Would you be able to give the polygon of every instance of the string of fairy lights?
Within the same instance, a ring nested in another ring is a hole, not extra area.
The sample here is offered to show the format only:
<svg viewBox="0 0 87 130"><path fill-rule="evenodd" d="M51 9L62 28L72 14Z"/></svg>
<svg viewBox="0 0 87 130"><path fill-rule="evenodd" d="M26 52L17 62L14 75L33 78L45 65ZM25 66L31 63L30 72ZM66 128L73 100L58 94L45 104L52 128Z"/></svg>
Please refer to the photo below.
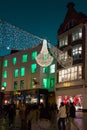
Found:
<svg viewBox="0 0 87 130"><path fill-rule="evenodd" d="M26 50L26 49L35 47L39 45L40 44L42 44L42 48L40 52L36 58L37 63L41 66L44 67L44 66L48 66L52 63L53 59L54 56L55 58L60 65L65 68L73 66L72 65L73 59L71 59L73 58L67 55L67 56L66 58L64 53L65 52L63 52L56 47L54 46L50 43L45 40L44 39L32 34L27 32L4 21L0 20L0 46L1 50L2 48L10 50L14 49L15 50ZM48 50L49 47L50 52ZM49 53L51 52L51 54Z"/></svg>

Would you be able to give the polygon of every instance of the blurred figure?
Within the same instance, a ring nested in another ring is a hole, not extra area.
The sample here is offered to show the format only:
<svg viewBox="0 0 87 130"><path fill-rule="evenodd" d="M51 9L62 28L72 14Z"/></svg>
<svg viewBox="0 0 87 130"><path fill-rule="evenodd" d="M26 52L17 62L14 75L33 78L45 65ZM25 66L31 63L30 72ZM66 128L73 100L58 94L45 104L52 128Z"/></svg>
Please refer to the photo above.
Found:
<svg viewBox="0 0 87 130"><path fill-rule="evenodd" d="M66 111L67 115L66 120L67 124L69 122L70 112L70 102L67 102L66 107Z"/></svg>
<svg viewBox="0 0 87 130"><path fill-rule="evenodd" d="M42 130L50 130L51 128L50 116L49 112L49 108L46 107L42 104L41 103L40 110L40 115L38 125L39 125L39 129Z"/></svg>
<svg viewBox="0 0 87 130"><path fill-rule="evenodd" d="M37 124L38 118L38 106L35 104L34 104L30 107L30 111L27 116L28 130L35 130L36 129L37 130L38 128L38 122Z"/></svg>
<svg viewBox="0 0 87 130"><path fill-rule="evenodd" d="M26 106L27 105L23 104L22 105L20 108L19 113L21 121L21 128L24 129L26 128Z"/></svg>
<svg viewBox="0 0 87 130"><path fill-rule="evenodd" d="M62 101L61 103L58 114L59 117L58 122L58 130L66 130L65 122L66 118L66 107Z"/></svg>
<svg viewBox="0 0 87 130"><path fill-rule="evenodd" d="M79 130L79 129L76 124L74 118L75 120L76 115L76 111L75 107L73 103L70 103L70 116L69 129L71 130L71 123L72 123L74 127L78 130Z"/></svg>
<svg viewBox="0 0 87 130"><path fill-rule="evenodd" d="M9 127L12 127L13 125L15 114L14 105L12 104L9 105L8 113L9 125Z"/></svg>

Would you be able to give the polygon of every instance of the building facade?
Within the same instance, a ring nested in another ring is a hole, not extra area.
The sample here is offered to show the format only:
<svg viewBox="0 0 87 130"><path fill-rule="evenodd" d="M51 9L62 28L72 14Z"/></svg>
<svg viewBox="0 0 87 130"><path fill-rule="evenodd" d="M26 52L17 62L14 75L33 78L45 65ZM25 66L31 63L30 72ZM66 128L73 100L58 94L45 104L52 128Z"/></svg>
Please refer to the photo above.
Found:
<svg viewBox="0 0 87 130"><path fill-rule="evenodd" d="M41 95L40 96L41 100L39 99L41 101L44 100L43 94L45 94L45 97L47 93L44 91L47 90L52 96L52 92L53 94L55 89L56 75L56 61L54 60L50 66L46 67L42 67L37 64L35 59L37 55L38 55L40 51L42 46L40 45L38 45L38 46L21 51L20 51L13 53L10 54L0 58L2 59L1 70L0 69L1 73L0 74L1 78L1 82L0 87L1 85L1 91L4 91L5 97L4 101L6 102L4 103L9 103L13 99L15 100L16 104L19 104L19 102L23 102L25 100L26 103L30 103L37 102L36 95L36 94L40 92ZM13 50L12 52L14 52ZM43 88L43 92L42 90ZM54 100L53 101L54 103Z"/></svg>
<svg viewBox="0 0 87 130"><path fill-rule="evenodd" d="M69 55L72 57L73 57L73 63L72 67L68 68L65 68L65 69L58 65L58 73L57 71L58 82L56 85L55 91L56 93L56 100L58 107L61 101L63 101L66 103L66 102L71 101L75 103L77 109L80 109L87 110L87 17L85 14L77 12L74 7L74 3L72 3L72 2L67 5L67 12L65 18L58 31L58 48L63 51L64 51L65 55L66 58L68 54Z"/></svg>

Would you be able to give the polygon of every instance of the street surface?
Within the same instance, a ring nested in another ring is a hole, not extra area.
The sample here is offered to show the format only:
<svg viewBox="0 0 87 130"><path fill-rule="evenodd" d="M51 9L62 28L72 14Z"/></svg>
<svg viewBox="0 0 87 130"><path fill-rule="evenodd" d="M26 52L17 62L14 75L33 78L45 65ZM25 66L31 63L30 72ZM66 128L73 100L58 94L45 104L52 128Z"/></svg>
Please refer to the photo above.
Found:
<svg viewBox="0 0 87 130"><path fill-rule="evenodd" d="M20 127L20 118L18 113L18 110L16 111L16 117L15 117L14 125L10 129L8 125L8 119L6 119L5 120L3 118L0 118L0 130L21 130L21 127ZM87 130L87 113L79 112L76 113L76 118L75 120L78 127L79 127L80 130ZM72 126L72 130L77 130ZM68 125L66 126L66 130L68 130ZM54 129L51 130L58 130L54 128ZM24 129L24 130L28 130L28 129ZM38 130L35 128L35 130ZM23 129L22 129L23 130Z"/></svg>

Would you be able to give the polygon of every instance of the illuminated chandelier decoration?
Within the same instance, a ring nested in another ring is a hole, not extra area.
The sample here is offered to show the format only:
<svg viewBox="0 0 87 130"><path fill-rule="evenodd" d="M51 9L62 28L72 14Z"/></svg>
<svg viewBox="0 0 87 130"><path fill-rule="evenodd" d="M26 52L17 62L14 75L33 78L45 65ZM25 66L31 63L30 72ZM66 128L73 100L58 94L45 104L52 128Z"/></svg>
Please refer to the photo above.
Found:
<svg viewBox="0 0 87 130"><path fill-rule="evenodd" d="M43 43L42 48L40 52L36 58L36 60L39 65L43 67L47 67L48 66L52 63L53 59L53 58L50 54L47 48L47 41L45 40L43 40Z"/></svg>

